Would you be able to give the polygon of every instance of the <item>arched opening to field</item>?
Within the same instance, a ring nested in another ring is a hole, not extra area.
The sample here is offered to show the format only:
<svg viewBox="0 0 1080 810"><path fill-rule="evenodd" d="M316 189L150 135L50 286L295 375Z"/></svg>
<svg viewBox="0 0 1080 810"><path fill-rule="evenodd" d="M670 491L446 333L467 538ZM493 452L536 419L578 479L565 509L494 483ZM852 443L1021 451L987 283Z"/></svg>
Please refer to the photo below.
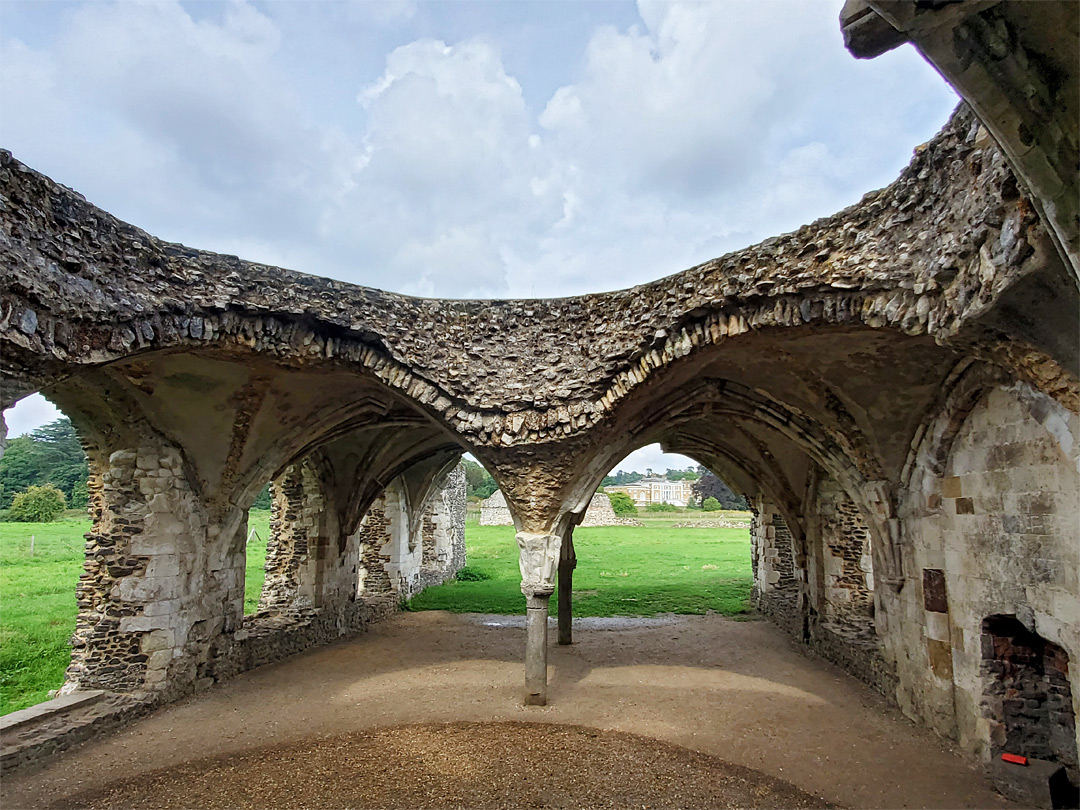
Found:
<svg viewBox="0 0 1080 810"><path fill-rule="evenodd" d="M748 611L752 580L750 541L751 514L744 499L705 468L685 456L665 454L656 445L631 454L617 464L596 491L573 534L573 546L579 562L573 583L575 617L652 616L665 613L738 615ZM513 518L504 498L484 469L472 461L471 508L466 528L468 563L456 580L418 595L409 603L412 609L516 615L522 612L521 578ZM626 493L635 489L636 500Z"/></svg>
<svg viewBox="0 0 1080 810"><path fill-rule="evenodd" d="M87 515L89 467L79 434L68 417L40 395L32 395L4 413L5 427L11 431L0 461L0 599L5 607L0 615L0 715L45 701L51 690L59 689L71 657L70 639L76 627L76 590L85 557L85 535L91 524Z"/></svg>

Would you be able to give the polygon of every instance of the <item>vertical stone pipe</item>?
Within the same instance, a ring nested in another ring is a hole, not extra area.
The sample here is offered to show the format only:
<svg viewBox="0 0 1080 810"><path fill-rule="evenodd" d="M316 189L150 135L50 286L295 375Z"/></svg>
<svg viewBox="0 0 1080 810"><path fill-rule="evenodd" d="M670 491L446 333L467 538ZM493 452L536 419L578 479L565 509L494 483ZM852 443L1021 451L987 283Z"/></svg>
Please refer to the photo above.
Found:
<svg viewBox="0 0 1080 810"><path fill-rule="evenodd" d="M527 636L525 670L526 674L526 705L545 705L547 698L547 625L550 595L554 592L556 569L560 558L561 536L554 534L539 534L528 532L518 532L516 538L519 548L519 563L522 579L521 589L527 600Z"/></svg>
<svg viewBox="0 0 1080 810"><path fill-rule="evenodd" d="M526 629L527 633L525 669L526 685L525 704L543 706L547 701L547 635L550 595L535 595L527 598L527 612Z"/></svg>
<svg viewBox="0 0 1080 810"><path fill-rule="evenodd" d="M576 557L572 537L568 536L563 545L558 570L558 644L563 645L569 645L573 643L572 633L573 621L573 572L576 567Z"/></svg>

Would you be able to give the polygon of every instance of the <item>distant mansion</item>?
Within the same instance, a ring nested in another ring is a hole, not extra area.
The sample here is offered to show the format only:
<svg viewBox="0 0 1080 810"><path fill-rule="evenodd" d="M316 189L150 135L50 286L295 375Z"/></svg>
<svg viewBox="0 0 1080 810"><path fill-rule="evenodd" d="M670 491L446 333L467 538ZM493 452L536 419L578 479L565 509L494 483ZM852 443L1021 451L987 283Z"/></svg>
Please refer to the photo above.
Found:
<svg viewBox="0 0 1080 810"><path fill-rule="evenodd" d="M608 486L604 488L608 492L624 492L632 498L636 506L641 507L661 503L667 503L680 507L686 507L692 497L691 482L685 480L679 481L671 481L664 477L652 477L642 479L636 482L618 486Z"/></svg>

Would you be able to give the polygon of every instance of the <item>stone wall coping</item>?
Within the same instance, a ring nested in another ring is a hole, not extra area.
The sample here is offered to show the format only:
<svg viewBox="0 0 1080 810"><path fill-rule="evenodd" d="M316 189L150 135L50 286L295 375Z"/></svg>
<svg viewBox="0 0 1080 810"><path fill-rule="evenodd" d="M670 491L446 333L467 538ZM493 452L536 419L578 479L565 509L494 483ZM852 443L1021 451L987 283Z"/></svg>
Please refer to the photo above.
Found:
<svg viewBox="0 0 1080 810"><path fill-rule="evenodd" d="M89 706L101 700L107 693L103 690L85 690L62 695L27 708L10 713L0 718L0 734L10 732L42 721L78 708Z"/></svg>

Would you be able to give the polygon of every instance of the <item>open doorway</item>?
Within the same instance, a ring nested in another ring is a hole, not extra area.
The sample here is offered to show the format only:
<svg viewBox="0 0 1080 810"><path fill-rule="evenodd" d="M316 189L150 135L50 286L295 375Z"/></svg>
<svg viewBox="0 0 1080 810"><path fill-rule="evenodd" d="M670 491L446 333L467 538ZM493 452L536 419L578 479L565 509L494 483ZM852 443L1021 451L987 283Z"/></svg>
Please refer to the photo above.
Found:
<svg viewBox="0 0 1080 810"><path fill-rule="evenodd" d="M272 522L272 509L271 486L268 481L259 492L248 511L245 545L246 558L245 571L244 615L251 615L257 611L263 591L266 575L267 554Z"/></svg>
<svg viewBox="0 0 1080 810"><path fill-rule="evenodd" d="M0 626L0 715L42 702L61 686L71 658L70 640L76 627L77 589L86 557L86 535L91 529L88 506L92 484L90 466L80 438L70 419L40 395L31 395L4 413L10 432L0 464L0 600L3 604Z"/></svg>
<svg viewBox="0 0 1080 810"><path fill-rule="evenodd" d="M744 499L690 457L663 453L656 444L630 454L612 469L595 492L572 538L579 562L573 582L575 616L653 616L664 613L741 615L749 611L752 580L750 541L751 514ZM470 509L466 530L467 566L454 582L427 591L411 601L411 608L514 615L521 612L520 572L511 514L492 477L474 461L470 474ZM557 616L556 599L551 599L552 613Z"/></svg>

